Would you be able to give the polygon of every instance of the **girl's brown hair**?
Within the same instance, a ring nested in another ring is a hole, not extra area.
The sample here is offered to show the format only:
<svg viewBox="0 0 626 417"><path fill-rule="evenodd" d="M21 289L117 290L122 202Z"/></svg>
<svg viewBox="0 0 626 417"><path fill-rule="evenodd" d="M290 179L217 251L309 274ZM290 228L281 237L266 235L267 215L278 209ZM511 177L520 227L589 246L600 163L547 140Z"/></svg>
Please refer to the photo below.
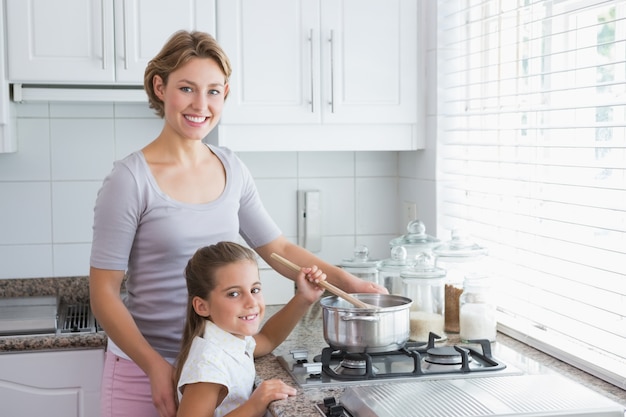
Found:
<svg viewBox="0 0 626 417"><path fill-rule="evenodd" d="M193 308L192 301L195 296L206 299L216 285L215 280L216 272L223 267L238 262L253 262L256 266L256 254L252 250L234 242L220 242L213 245L207 246L197 250L188 263L185 270L185 277L188 291L187 314L181 345L181 350L177 359L175 378L175 384L177 385L184 364L188 356L194 338L202 334L204 330L206 318L197 314Z"/></svg>
<svg viewBox="0 0 626 417"><path fill-rule="evenodd" d="M162 48L160 52L149 62L146 68L144 76L144 88L148 96L149 106L154 109L159 117L164 118L164 103L159 99L155 93L153 85L153 79L155 75L159 75L162 79L164 84L167 84L169 75L188 62L193 58L209 58L214 60L221 69L225 77L225 84L229 79L232 71L230 62L225 52L217 42L214 37L207 33L198 31L186 31L182 30L174 33Z"/></svg>

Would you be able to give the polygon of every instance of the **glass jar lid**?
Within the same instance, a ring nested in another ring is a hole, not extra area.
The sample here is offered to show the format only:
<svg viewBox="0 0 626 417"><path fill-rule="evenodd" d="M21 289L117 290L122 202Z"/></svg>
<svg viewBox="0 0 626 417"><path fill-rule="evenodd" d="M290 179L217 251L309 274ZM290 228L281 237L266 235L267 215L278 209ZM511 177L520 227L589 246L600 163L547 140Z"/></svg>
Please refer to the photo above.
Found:
<svg viewBox="0 0 626 417"><path fill-rule="evenodd" d="M457 229L451 231L451 240L450 240L432 249L435 255L441 257L461 257L465 258L470 257L475 257L487 255L487 249L479 245L466 235Z"/></svg>
<svg viewBox="0 0 626 417"><path fill-rule="evenodd" d="M434 260L434 256L429 253L423 252L418 254L407 268L401 271L400 276L404 279L422 279L445 278L447 273L445 269L435 266Z"/></svg>
<svg viewBox="0 0 626 417"><path fill-rule="evenodd" d="M401 246L395 246L391 248L391 253L390 258L379 261L378 267L379 271L388 271L392 270L394 271L405 268L409 265L407 255L407 251L405 247Z"/></svg>
<svg viewBox="0 0 626 417"><path fill-rule="evenodd" d="M407 224L407 234L395 238L390 241L390 246L413 246L430 248L440 243L440 239L430 235L426 234L425 230L426 230L424 223L419 220L413 220Z"/></svg>
<svg viewBox="0 0 626 417"><path fill-rule="evenodd" d="M376 268L380 260L369 258L369 250L367 246L363 245L359 245L354 248L353 258L349 259L343 259L340 264L341 267L354 268Z"/></svg>

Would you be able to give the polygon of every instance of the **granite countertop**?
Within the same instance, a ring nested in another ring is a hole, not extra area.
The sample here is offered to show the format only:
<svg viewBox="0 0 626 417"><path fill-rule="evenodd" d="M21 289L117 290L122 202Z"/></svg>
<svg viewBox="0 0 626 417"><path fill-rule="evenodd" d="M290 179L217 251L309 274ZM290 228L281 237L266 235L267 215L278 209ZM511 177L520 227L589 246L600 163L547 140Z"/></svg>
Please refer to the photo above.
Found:
<svg viewBox="0 0 626 417"><path fill-rule="evenodd" d="M326 388L308 388L304 390L298 387L289 374L278 361L279 356L288 356L291 349L303 348L314 354L327 345L323 337L322 307L316 303L283 343L272 353L256 360L257 377L258 381L275 378L281 379L298 389L298 394L285 400L275 401L270 406L270 411L274 417L321 417L315 407L315 403L321 403L325 397L338 397L345 389L340 387ZM555 372L570 378L596 391L608 398L626 407L626 391L567 364L499 332L494 347L494 356L528 373ZM59 295L65 302L76 302L88 300L88 285L87 277L70 277L66 278L55 278L0 280L0 297L11 297L29 295ZM0 337L0 353L20 352L38 350L65 349L106 348L106 335L102 332L96 333L54 334L31 336L14 336ZM267 306L266 319L281 307L282 306ZM507 357L501 356L506 351Z"/></svg>

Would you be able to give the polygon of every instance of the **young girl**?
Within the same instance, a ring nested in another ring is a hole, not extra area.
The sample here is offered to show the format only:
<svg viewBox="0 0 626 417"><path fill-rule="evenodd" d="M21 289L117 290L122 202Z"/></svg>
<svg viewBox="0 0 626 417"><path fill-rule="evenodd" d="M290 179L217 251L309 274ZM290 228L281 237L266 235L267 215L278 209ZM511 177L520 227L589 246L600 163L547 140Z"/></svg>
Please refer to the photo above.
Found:
<svg viewBox="0 0 626 417"><path fill-rule="evenodd" d="M264 415L270 402L296 394L296 390L279 380L268 380L263 382L253 391L255 372L253 358L268 354L282 343L309 308L322 295L322 289L306 279L317 282L326 278L325 274L315 266L303 269L296 278L297 290L290 302L268 320L258 333L265 309L255 252L233 242L221 242L198 250L189 261L185 271L188 292L187 319L183 335L181 352L177 362L176 377L180 403L177 416L181 417L200 416L239 416L252 417Z"/></svg>

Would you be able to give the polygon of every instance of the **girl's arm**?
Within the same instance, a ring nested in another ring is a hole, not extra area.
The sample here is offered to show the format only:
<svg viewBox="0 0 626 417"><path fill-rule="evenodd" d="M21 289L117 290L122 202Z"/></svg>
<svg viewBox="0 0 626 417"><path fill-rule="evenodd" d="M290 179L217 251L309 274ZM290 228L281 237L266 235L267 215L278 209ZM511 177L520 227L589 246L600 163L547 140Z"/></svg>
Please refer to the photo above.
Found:
<svg viewBox="0 0 626 417"><path fill-rule="evenodd" d="M297 291L293 298L280 310L269 319L258 334L254 336L256 343L254 354L256 358L270 353L285 340L313 303L319 299L323 292L322 288L311 282L309 280L315 281L324 280L326 277L324 273L315 266L303 268L298 274L296 280Z"/></svg>
<svg viewBox="0 0 626 417"><path fill-rule="evenodd" d="M212 417L216 409L221 403L227 394L227 388L219 384L204 382L189 384L185 386L179 407L177 417ZM280 380L266 380L261 383L252 393L249 399L240 406L229 413L225 416L232 417L260 417L264 416L270 403L275 400L285 399L290 395L295 395L297 391Z"/></svg>

